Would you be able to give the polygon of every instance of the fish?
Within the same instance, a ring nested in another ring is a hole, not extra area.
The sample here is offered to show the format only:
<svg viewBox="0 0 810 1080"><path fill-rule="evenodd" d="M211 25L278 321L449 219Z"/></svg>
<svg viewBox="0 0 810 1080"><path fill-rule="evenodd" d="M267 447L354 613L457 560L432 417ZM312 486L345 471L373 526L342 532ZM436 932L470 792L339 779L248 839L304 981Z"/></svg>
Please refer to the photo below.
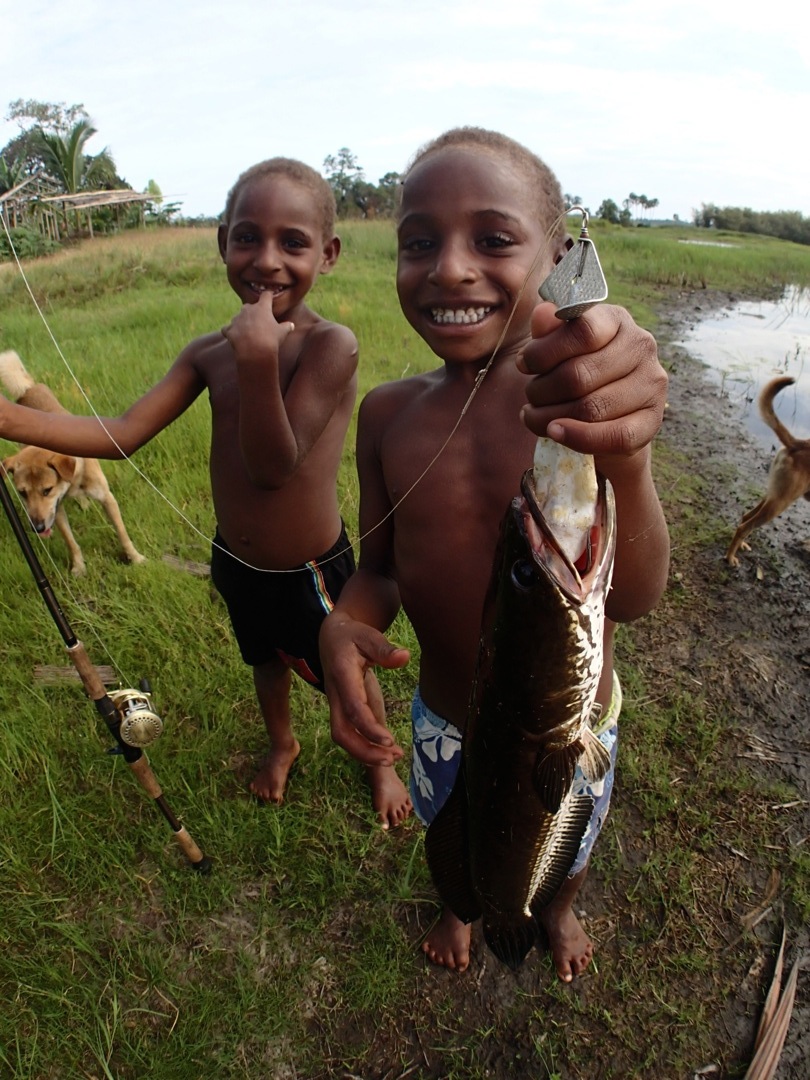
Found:
<svg viewBox="0 0 810 1080"><path fill-rule="evenodd" d="M604 615L616 547L615 501L610 482L597 474L593 460L542 437L537 444L533 466L522 477L519 495L512 499L503 518L482 616L480 642L457 778L450 795L427 831L425 841L429 870L442 901L466 924L482 917L484 938L491 952L515 971L541 935L539 912L554 898L574 862L593 810L593 797L571 792L578 763L591 782L601 780L610 768L610 754L593 732L592 723L600 711L595 702L602 666Z"/></svg>

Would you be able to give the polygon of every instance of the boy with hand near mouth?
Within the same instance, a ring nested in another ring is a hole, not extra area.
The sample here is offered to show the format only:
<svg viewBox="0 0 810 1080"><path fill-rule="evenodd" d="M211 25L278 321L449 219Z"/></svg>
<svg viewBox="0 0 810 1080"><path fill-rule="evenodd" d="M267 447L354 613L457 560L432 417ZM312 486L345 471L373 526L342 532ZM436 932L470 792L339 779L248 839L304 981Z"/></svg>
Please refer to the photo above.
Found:
<svg viewBox="0 0 810 1080"><path fill-rule="evenodd" d="M260 799L280 804L300 746L293 733L289 707L291 669L323 690L317 644L319 628L355 564L338 508L336 476L356 396L357 341L348 328L325 320L304 303L318 276L332 271L341 250L335 231L335 198L326 180L309 167L292 159L272 158L242 173L228 196L218 241L229 284L244 305L228 326L190 342L164 377L120 416L102 419L33 411L0 399L0 433L7 438L85 457L116 458L130 455L183 413L204 390L208 391L212 417L210 470L217 531L212 550L212 579L226 602L244 661L252 667L256 691L270 741L270 751L250 787ZM373 804L385 829L399 823L411 811L407 792L392 768L372 763L369 769ZM373 675L368 689L382 716L381 693Z"/></svg>

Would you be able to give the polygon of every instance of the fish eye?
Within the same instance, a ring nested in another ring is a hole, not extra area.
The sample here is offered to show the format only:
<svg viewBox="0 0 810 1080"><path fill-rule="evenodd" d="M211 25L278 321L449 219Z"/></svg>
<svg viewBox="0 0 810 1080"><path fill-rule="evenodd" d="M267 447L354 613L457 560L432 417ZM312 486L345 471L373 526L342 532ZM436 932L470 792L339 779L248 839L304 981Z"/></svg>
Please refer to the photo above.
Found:
<svg viewBox="0 0 810 1080"><path fill-rule="evenodd" d="M516 587L524 591L531 589L535 584L537 580L537 572L533 563L530 560L522 559L516 561L513 565L511 571L511 578Z"/></svg>

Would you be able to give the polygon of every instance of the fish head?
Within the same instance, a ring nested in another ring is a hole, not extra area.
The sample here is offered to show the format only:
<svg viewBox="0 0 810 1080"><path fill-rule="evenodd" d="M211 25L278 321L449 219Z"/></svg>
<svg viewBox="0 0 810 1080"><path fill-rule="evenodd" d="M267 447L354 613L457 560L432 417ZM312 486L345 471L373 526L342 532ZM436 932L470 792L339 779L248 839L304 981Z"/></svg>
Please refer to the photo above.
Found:
<svg viewBox="0 0 810 1080"><path fill-rule="evenodd" d="M582 538L582 550L575 562L565 552L545 518L535 492L532 470L528 470L521 480L521 496L513 500L511 510L515 523L515 532L520 536L519 555L512 568L513 586L517 589L529 587L535 573L541 576L572 605L579 606L589 600L606 597L610 582L616 543L615 501L611 484L603 477L598 477L592 521Z"/></svg>

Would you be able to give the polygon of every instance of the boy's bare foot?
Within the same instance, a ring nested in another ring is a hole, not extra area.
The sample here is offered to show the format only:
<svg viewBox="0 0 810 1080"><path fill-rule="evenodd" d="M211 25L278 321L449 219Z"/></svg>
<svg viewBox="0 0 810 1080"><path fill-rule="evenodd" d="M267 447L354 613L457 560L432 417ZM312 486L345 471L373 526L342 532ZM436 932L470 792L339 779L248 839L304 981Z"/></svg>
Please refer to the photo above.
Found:
<svg viewBox="0 0 810 1080"><path fill-rule="evenodd" d="M553 961L559 978L564 982L569 983L586 969L593 955L593 944L570 906L559 908L552 903L541 913L541 921L547 933Z"/></svg>
<svg viewBox="0 0 810 1080"><path fill-rule="evenodd" d="M412 813L412 805L408 792L393 766L368 766L367 772L372 794L372 804L384 829L394 828L402 823Z"/></svg>
<svg viewBox="0 0 810 1080"><path fill-rule="evenodd" d="M294 738L291 745L282 747L272 747L258 772L249 786L249 790L262 801L278 804L282 804L290 769L300 753L300 744Z"/></svg>
<svg viewBox="0 0 810 1080"><path fill-rule="evenodd" d="M422 950L433 964L461 972L465 971L469 964L471 932L471 926L460 921L449 908L445 907L438 922L429 932L422 945Z"/></svg>

